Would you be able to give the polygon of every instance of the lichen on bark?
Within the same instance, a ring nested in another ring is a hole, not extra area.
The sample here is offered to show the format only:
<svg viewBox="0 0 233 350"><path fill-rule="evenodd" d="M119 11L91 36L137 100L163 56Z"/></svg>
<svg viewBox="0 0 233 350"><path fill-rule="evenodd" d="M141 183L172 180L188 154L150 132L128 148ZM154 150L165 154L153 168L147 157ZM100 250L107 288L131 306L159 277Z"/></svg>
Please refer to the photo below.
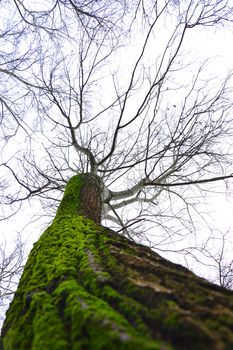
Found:
<svg viewBox="0 0 233 350"><path fill-rule="evenodd" d="M31 251L13 301L7 313L2 332L4 350L69 350L109 350L144 350L197 349L229 350L233 348L233 293L199 278L183 267L165 260L148 248L134 243L86 218L80 214L80 199L85 179L84 175L77 175L69 181L62 201L52 224L44 233Z"/></svg>

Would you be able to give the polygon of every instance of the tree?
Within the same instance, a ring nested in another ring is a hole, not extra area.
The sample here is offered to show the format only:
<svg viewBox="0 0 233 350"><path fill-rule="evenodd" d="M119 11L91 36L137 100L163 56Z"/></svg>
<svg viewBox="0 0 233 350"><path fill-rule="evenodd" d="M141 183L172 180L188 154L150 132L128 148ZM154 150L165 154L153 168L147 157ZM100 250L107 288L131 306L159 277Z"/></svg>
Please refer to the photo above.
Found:
<svg viewBox="0 0 233 350"><path fill-rule="evenodd" d="M233 346L232 328L233 324L232 306L233 302L233 292L210 283L198 277L180 265L172 263L157 254L147 247L137 244L110 230L98 225L83 215L83 208L82 204L88 190L86 176L92 191L93 183L89 175L81 175L73 176L68 184L62 201L52 224L44 233L32 249L13 301L7 313L2 332L4 350L19 349L62 349L148 349L203 349L210 348L214 350L229 349ZM91 212L87 210L86 215Z"/></svg>
<svg viewBox="0 0 233 350"><path fill-rule="evenodd" d="M101 209L101 221L130 238L149 244L157 249L189 252L186 243L180 248L175 248L175 243L188 239L197 232L195 212L202 213L199 197L209 193L211 184L232 178L230 167L232 161L230 143L232 132L231 109L231 72L227 73L223 80L213 74L208 55L194 60L190 43L198 35L207 33L219 25L232 22L232 10L228 1L151 1L113 2L57 1L39 6L35 3L14 0L1 2L2 10L6 14L1 33L1 114L2 164L8 184L2 194L3 218L17 212L27 199L32 205L37 197L42 201L41 217L55 213L68 180L73 174L88 173L97 180L101 201L95 201ZM85 202L84 209L90 205Z"/></svg>
<svg viewBox="0 0 233 350"><path fill-rule="evenodd" d="M229 249L230 247L229 243L230 239L228 237L229 232L228 232L224 234L222 234L221 240L219 246L219 250L216 255L213 256L210 251L206 251L206 253L213 262L216 270L216 277L214 282L216 283L216 282L221 286L229 289L233 289L233 260L228 259L227 261L226 256L231 256L228 254L226 254L226 249Z"/></svg>
<svg viewBox="0 0 233 350"><path fill-rule="evenodd" d="M19 278L23 270L24 256L23 243L19 237L18 238L13 247L11 247L11 251L9 253L9 248L6 243L0 245L0 305L1 309L0 318L0 324L1 326L4 319L4 314L8 306L8 304L12 299L18 283Z"/></svg>

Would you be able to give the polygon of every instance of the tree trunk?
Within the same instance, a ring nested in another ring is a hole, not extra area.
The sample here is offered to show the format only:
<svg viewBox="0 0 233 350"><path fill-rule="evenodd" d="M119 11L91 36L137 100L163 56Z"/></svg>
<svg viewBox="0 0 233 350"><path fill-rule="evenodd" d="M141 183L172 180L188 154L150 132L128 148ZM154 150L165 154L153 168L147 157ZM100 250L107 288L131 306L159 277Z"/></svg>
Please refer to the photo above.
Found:
<svg viewBox="0 0 233 350"><path fill-rule="evenodd" d="M82 183L86 187L84 175L76 176L69 181L62 201L52 225L45 231L32 250L29 257L13 301L7 313L2 332L3 350L124 350L181 349L188 350L209 349L214 350L233 349L233 292L219 287L199 278L182 266L169 262L148 248L134 243L80 215L85 215L85 208L78 202L82 196ZM89 212L95 217L93 209L99 202L97 193ZM99 213L96 217L98 223Z"/></svg>

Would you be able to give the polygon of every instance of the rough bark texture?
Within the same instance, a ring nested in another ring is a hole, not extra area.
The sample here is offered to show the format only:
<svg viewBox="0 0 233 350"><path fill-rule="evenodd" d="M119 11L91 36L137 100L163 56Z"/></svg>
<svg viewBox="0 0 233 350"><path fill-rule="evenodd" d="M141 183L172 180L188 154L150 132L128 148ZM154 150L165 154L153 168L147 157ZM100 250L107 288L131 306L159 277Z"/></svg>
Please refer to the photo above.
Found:
<svg viewBox="0 0 233 350"><path fill-rule="evenodd" d="M233 293L210 283L198 277L182 266L167 261L148 248L131 242L125 238L96 224L92 221L78 215L77 204L80 193L80 176L70 179L63 200L52 224L44 233L32 249L13 301L7 313L2 333L4 350L93 350L150 350L154 349L214 350L233 349Z"/></svg>
<svg viewBox="0 0 233 350"><path fill-rule="evenodd" d="M65 215L68 213L70 214L83 216L95 222L96 223L100 224L101 220L102 204L102 200L101 196L102 186L101 179L96 175L87 173L75 176L68 182L66 190L61 204L58 210L57 216Z"/></svg>

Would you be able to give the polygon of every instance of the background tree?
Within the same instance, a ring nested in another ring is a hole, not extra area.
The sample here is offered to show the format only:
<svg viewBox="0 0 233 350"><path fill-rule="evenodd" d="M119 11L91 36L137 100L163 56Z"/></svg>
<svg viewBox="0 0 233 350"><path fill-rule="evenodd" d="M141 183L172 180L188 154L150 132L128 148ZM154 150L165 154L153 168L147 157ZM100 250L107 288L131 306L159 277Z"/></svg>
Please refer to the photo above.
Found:
<svg viewBox="0 0 233 350"><path fill-rule="evenodd" d="M195 254L193 242L198 228L196 213L206 218L201 202L217 180L226 180L232 177L231 165L232 161L231 146L232 128L231 73L227 71L225 79L215 75L208 54L195 58L190 42L221 24L232 22L232 9L228 1L147 1L134 1L128 4L123 1L113 2L57 1L41 4L17 0L1 2L1 13L5 14L1 30L1 90L0 94L1 110L2 170L9 187L2 192L3 218L18 211L23 202L29 199L32 206L39 197L44 212L41 216L54 214L68 179L75 173L89 173L101 177L102 208L102 219L105 224L114 228L131 238L146 242L157 249L182 251L191 245Z"/></svg>
<svg viewBox="0 0 233 350"><path fill-rule="evenodd" d="M24 260L24 253L23 244L19 237L13 246L12 243L11 248L5 243L0 245L0 305L1 309L0 318L0 327L4 318L4 314L8 306L9 301L11 301L17 286L19 278L23 270Z"/></svg>
<svg viewBox="0 0 233 350"><path fill-rule="evenodd" d="M230 251L227 250L230 248L229 241L231 241L231 236L230 231L229 231L224 234L221 234L221 239L218 240L218 245L219 249L215 255L213 255L211 251L206 251L205 253L208 258L212 260L212 264L214 267L216 271L216 276L213 282L218 284L223 287L229 289L233 289L233 261L231 257ZM225 257L229 257L228 259Z"/></svg>

